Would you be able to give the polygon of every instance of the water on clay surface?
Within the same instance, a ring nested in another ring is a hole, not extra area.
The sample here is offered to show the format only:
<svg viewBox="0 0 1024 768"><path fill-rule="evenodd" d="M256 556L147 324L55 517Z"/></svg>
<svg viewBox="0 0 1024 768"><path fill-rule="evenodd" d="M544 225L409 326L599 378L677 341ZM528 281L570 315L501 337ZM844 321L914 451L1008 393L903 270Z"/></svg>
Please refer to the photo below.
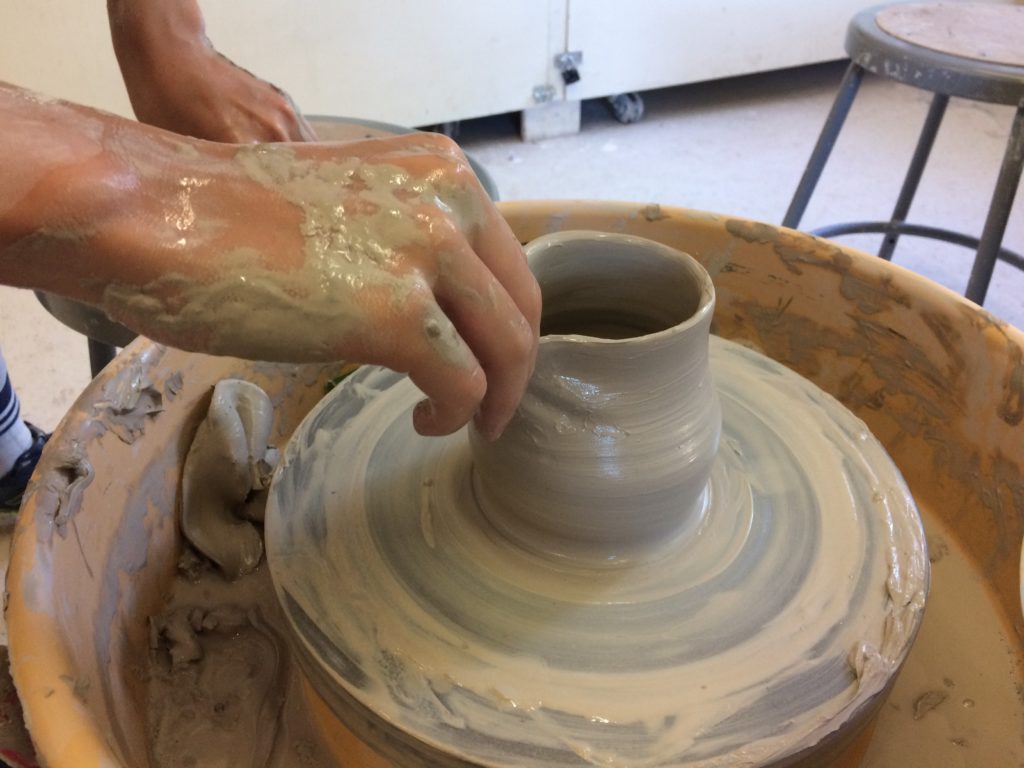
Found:
<svg viewBox="0 0 1024 768"><path fill-rule="evenodd" d="M887 703L883 707L862 768L955 768L959 766L1024 767L1024 725L1021 715L1024 682L1015 668L1015 651L1002 620L976 569L959 549L953 536L924 511L932 560L932 588L923 624L913 649ZM298 673L282 641L274 651L244 627L236 633L240 657L225 652L223 635L198 636L209 652L207 660L224 659L224 670L200 668L204 661L191 662L170 672L166 644L152 655L147 701L153 768L257 768L334 768L334 764L310 726L311 718L297 682ZM232 584L224 581L212 567L202 570L197 582L181 576L174 582L164 615L181 606L228 607L258 616L256 623L270 628L272 636L282 640L286 631L264 563L257 571ZM245 674L246 658L258 663L249 667L280 664L283 688L274 691L273 673ZM257 735L270 735L272 743L260 750ZM241 754L252 755L254 762L240 762Z"/></svg>
<svg viewBox="0 0 1024 768"><path fill-rule="evenodd" d="M595 338L616 340L634 338L665 330L678 324L678 319L666 323L663 318L646 316L632 312L604 310L598 313L590 310L570 311L543 313L541 324L541 335L580 335Z"/></svg>
<svg viewBox="0 0 1024 768"><path fill-rule="evenodd" d="M878 715L875 733L861 768L955 768L964 767L1021 768L1024 764L1024 723L1021 713L1024 702L1024 683L1015 664L1018 653L979 573L958 546L955 537L922 508L932 566L931 590L920 632L892 692Z"/></svg>
<svg viewBox="0 0 1024 768"><path fill-rule="evenodd" d="M151 642L146 703L147 740L152 768L337 768L316 730L287 646L285 620L279 609L265 561L256 571L228 583L211 564L202 565L193 560L194 569L177 574L162 612L151 620ZM188 652L192 638L182 639L182 632L159 630L173 614L184 611L193 613L200 658L172 665L172 652Z"/></svg>

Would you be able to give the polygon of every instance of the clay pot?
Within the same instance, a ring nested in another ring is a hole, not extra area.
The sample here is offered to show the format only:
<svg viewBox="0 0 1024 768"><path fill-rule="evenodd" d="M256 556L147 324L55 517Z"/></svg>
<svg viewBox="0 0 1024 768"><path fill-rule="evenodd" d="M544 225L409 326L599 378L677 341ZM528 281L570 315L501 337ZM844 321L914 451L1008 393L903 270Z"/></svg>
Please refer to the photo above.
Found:
<svg viewBox="0 0 1024 768"><path fill-rule="evenodd" d="M538 238L526 247L529 263L540 284L544 301L542 333L535 371L519 409L500 440L491 443L472 433L476 498L491 523L520 545L545 554L598 563L620 563L645 555L652 545L677 536L700 523L711 465L718 448L722 416L708 366L708 337L714 305L714 289L705 270L691 257L675 249L632 236L569 231Z"/></svg>

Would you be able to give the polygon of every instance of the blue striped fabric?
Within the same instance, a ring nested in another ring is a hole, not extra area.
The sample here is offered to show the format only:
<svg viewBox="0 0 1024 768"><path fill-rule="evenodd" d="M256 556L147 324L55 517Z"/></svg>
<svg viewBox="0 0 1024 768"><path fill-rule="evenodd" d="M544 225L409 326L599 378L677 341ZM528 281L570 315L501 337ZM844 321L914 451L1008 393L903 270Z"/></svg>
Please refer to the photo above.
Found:
<svg viewBox="0 0 1024 768"><path fill-rule="evenodd" d="M18 422L20 414L20 405L18 399L15 394L9 378L4 370L3 385L0 389L0 435L2 435L12 428Z"/></svg>

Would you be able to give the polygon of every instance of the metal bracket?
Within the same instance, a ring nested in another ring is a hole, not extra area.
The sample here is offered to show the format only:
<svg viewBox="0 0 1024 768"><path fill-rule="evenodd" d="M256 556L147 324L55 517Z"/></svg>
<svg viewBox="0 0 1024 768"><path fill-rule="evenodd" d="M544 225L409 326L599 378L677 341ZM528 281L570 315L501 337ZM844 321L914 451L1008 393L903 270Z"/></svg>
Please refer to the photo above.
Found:
<svg viewBox="0 0 1024 768"><path fill-rule="evenodd" d="M556 55L554 61L554 65L561 74L563 81L567 86L576 83L582 78L579 69L582 65L583 55L582 51L566 51Z"/></svg>
<svg viewBox="0 0 1024 768"><path fill-rule="evenodd" d="M537 103L545 103L554 100L556 93L554 86L547 84L543 85L538 85L534 87L532 92L533 100Z"/></svg>
<svg viewBox="0 0 1024 768"><path fill-rule="evenodd" d="M555 55L554 64L557 70L563 73L572 69L579 69L582 65L583 55L583 51L567 51Z"/></svg>

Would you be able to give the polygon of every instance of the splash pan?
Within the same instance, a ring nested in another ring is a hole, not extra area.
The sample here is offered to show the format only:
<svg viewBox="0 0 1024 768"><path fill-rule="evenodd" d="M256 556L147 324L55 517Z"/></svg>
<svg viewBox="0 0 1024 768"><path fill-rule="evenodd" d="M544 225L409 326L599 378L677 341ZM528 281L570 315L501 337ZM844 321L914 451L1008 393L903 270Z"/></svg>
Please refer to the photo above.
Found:
<svg viewBox="0 0 1024 768"><path fill-rule="evenodd" d="M502 206L521 241L564 228L631 232L687 250L713 274L718 300L712 332L755 349L804 375L863 419L894 460L921 510L933 566L929 605L917 639L886 702L877 712L870 741L864 737L843 754L844 766L1006 765L1022 762L1024 633L1018 582L1024 501L1024 335L940 287L884 261L807 235L744 220L664 207L601 203L516 203ZM272 443L281 447L320 397L333 369L265 366L166 351L140 338L93 382L54 434L16 530L7 588L12 672L41 761L54 768L157 768L146 746L144 669L150 657L148 619L163 608L181 547L177 521L182 463L215 381L232 375L256 382L270 394L276 406ZM151 409L134 432L112 405L118 382L143 376L151 391L176 392ZM333 764L373 768L391 765L355 739L338 739ZM309 718L339 730L318 696L309 695Z"/></svg>

